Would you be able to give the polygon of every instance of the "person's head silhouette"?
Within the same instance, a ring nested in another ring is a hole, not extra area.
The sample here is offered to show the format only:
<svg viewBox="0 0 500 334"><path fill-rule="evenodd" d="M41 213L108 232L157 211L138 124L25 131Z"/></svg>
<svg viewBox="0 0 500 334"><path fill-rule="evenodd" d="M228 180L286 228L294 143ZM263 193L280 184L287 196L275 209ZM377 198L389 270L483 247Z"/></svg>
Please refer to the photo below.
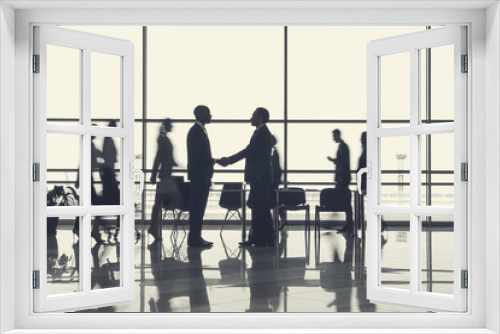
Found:
<svg viewBox="0 0 500 334"><path fill-rule="evenodd" d="M333 140L337 143L339 143L341 140L341 133L339 129L334 129L332 132L333 136Z"/></svg>
<svg viewBox="0 0 500 334"><path fill-rule="evenodd" d="M252 126L254 126L258 127L261 125L266 124L269 120L269 112L266 108L260 107L258 107L253 113L251 118L251 122Z"/></svg>
<svg viewBox="0 0 500 334"><path fill-rule="evenodd" d="M210 111L210 109L206 106L202 105L198 105L194 110L194 112L193 112L197 121L201 122L203 124L207 124L211 122L211 118L212 118Z"/></svg>
<svg viewBox="0 0 500 334"><path fill-rule="evenodd" d="M162 125L160 129L160 136L167 136L165 135L169 132L171 132L173 125L172 127L172 122L170 118L166 118L162 123Z"/></svg>

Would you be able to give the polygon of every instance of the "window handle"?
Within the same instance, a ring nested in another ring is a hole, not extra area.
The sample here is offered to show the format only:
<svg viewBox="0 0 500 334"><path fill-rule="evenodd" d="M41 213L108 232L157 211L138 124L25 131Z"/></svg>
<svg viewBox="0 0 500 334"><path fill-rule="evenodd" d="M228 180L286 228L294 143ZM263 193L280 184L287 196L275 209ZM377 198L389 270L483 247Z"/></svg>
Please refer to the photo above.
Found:
<svg viewBox="0 0 500 334"><path fill-rule="evenodd" d="M144 189L144 173L141 169L135 168L134 167L134 163L133 161L129 163L130 178L133 179L134 179L134 174L138 173L140 178L140 188L139 193L142 194Z"/></svg>
<svg viewBox="0 0 500 334"><path fill-rule="evenodd" d="M362 182L362 174L366 173L369 177L370 175L370 168L368 167L363 167L365 168L361 168L357 173L356 177L357 185L357 189L360 195L361 194L362 194L361 184Z"/></svg>

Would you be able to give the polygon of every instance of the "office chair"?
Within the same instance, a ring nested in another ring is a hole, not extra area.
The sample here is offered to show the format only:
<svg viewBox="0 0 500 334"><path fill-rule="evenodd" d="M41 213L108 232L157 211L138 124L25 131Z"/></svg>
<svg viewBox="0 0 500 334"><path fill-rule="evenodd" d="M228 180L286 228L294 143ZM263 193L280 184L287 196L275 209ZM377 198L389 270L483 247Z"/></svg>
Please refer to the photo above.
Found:
<svg viewBox="0 0 500 334"><path fill-rule="evenodd" d="M222 224L220 233L222 233L227 221L235 218L240 221L243 221L242 217L239 210L243 208L244 202L244 198L242 190L244 185L240 182L227 182L229 183L224 183L219 202L219 206L226 209L226 213L225 218Z"/></svg>
<svg viewBox="0 0 500 334"><path fill-rule="evenodd" d="M184 239L186 235L186 231L183 222L189 215L190 200L191 188L191 182L184 182L183 177L173 177L178 187L183 200L182 207L177 207L169 197L170 196L165 196L163 204L163 213L160 227L158 230L160 234L162 230L163 222L169 219L170 216L173 221L173 228L171 234L171 238L176 239L178 234L178 229L180 225L184 233Z"/></svg>
<svg viewBox="0 0 500 334"><path fill-rule="evenodd" d="M291 187L289 188L284 188L278 189L278 208L285 211L294 211L305 210L305 232L310 231L310 215L309 206L306 202L306 198L304 188Z"/></svg>
<svg viewBox="0 0 500 334"><path fill-rule="evenodd" d="M345 212L346 216L346 221L352 229L353 224L352 219L351 190L342 188L326 188L321 190L320 195L320 205L315 206L315 231L319 231L320 217L320 212Z"/></svg>

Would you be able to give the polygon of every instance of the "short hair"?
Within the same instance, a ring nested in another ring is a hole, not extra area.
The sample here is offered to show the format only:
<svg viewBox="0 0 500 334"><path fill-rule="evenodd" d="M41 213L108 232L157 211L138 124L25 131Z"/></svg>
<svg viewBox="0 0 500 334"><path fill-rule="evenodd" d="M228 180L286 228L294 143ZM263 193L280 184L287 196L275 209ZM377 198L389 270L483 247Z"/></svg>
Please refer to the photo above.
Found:
<svg viewBox="0 0 500 334"><path fill-rule="evenodd" d="M116 127L116 121L115 120L111 120L108 125L108 127Z"/></svg>
<svg viewBox="0 0 500 334"><path fill-rule="evenodd" d="M334 134L338 134L340 137L341 133L339 129L335 129L331 132Z"/></svg>
<svg viewBox="0 0 500 334"><path fill-rule="evenodd" d="M269 111L265 108L261 107L257 107L256 110L257 114L262 117L263 123L267 123L268 122L270 117L269 116Z"/></svg>
<svg viewBox="0 0 500 334"><path fill-rule="evenodd" d="M196 107L195 108L193 113L197 119L202 113L206 113L210 111L208 107L203 105L199 105Z"/></svg>
<svg viewBox="0 0 500 334"><path fill-rule="evenodd" d="M170 118L166 118L162 123L162 125L170 125L172 124L172 120Z"/></svg>

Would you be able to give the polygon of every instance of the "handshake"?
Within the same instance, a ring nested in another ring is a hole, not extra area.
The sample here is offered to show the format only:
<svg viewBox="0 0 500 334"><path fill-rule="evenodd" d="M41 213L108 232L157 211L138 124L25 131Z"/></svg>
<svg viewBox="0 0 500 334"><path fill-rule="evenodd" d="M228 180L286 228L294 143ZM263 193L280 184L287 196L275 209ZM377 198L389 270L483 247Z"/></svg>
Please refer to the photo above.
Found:
<svg viewBox="0 0 500 334"><path fill-rule="evenodd" d="M230 163L230 161L228 157L223 157L219 159L215 159L215 161L214 162L222 166L223 167L225 167L229 165Z"/></svg>

